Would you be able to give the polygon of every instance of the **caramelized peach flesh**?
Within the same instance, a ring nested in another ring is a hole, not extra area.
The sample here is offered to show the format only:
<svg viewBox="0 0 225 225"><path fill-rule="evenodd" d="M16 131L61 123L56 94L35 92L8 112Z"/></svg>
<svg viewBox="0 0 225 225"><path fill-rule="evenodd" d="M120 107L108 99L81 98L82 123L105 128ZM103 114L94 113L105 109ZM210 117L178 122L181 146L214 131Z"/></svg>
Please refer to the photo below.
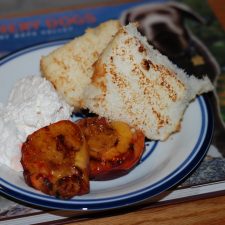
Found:
<svg viewBox="0 0 225 225"><path fill-rule="evenodd" d="M140 131L132 129L129 125L123 122L117 121L113 121L109 122L104 118L92 117L79 120L76 124L80 127L84 134L87 143L90 156L90 179L95 180L106 180L118 177L123 175L129 172L139 161L143 153L144 149L144 142L145 138L143 133Z"/></svg>
<svg viewBox="0 0 225 225"><path fill-rule="evenodd" d="M79 127L75 124L73 122L64 120L42 128L30 135L28 137L26 141L22 146L22 157L21 162L24 169L24 177L27 184L47 194L55 196L63 199L67 199L77 195L82 195L89 192L89 156L85 139Z"/></svg>

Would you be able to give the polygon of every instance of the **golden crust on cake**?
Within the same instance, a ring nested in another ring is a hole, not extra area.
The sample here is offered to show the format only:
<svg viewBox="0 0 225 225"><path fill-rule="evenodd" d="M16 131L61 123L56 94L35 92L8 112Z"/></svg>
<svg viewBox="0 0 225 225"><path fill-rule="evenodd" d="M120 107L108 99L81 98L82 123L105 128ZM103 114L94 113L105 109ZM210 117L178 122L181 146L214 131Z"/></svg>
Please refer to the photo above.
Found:
<svg viewBox="0 0 225 225"><path fill-rule="evenodd" d="M118 21L114 20L110 20L101 24L95 28L91 28L87 29L84 35L78 37L52 52L46 56L43 56L41 59L40 66L42 75L52 82L52 83L60 95L65 98L66 101L76 109L81 108L83 90L90 82L90 78L93 72L92 64L96 61L103 50L108 44L119 29L120 25Z"/></svg>
<svg viewBox="0 0 225 225"><path fill-rule="evenodd" d="M131 126L141 130L147 138L155 140L164 140L168 138L170 134L179 131L182 118L185 110L188 105L196 96L214 89L208 77L201 79L188 75L171 62L146 42L148 41L142 36L138 32L134 23L127 26L122 27L104 51L96 63L91 83L85 91L85 107L91 111L103 117L113 120L117 120L126 122Z"/></svg>

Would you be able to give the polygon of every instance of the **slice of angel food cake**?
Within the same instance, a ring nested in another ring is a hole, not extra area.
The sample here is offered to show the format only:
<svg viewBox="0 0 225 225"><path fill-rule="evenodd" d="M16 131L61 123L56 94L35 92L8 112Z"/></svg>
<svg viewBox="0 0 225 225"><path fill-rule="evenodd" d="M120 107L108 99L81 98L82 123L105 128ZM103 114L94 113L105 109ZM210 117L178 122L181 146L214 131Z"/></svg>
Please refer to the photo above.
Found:
<svg viewBox="0 0 225 225"><path fill-rule="evenodd" d="M189 75L175 65L165 56L151 46L147 41L137 30L136 24L129 24L129 25L121 27L113 39L105 49L94 65L94 72L91 78L91 82L84 91L83 101L84 107L89 109L92 112L102 117L112 120L122 121L127 123L131 126L141 130L148 139L165 141L171 134L180 131L182 117L188 105L196 96L213 90L213 86L207 76L201 79L198 79L192 75Z"/></svg>
<svg viewBox="0 0 225 225"><path fill-rule="evenodd" d="M83 92L84 88L90 83L90 79L92 75L93 71L92 65L96 61L103 50L108 44L112 40L113 36L117 33L121 25L117 20L110 20L105 22L94 28L88 28L82 36L76 37L70 41L66 44L58 48L54 51L47 55L42 57L40 63L40 68L43 76L50 81L54 86L59 94L71 105L72 105L76 111L80 108L80 101L82 100Z"/></svg>

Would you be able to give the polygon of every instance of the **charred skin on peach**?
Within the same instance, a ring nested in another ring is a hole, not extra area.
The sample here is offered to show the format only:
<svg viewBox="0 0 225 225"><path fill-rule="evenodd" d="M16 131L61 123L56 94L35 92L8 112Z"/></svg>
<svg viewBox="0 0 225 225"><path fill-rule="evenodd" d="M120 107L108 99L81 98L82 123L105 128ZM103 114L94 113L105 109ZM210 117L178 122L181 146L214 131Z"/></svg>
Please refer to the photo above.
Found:
<svg viewBox="0 0 225 225"><path fill-rule="evenodd" d="M89 156L85 139L79 127L71 121L63 120L40 129L28 136L27 140L22 146L22 155L21 162L24 169L24 177L27 184L47 194L55 196L64 199L68 199L74 196L89 193Z"/></svg>
<svg viewBox="0 0 225 225"><path fill-rule="evenodd" d="M115 178L123 175L129 172L139 161L143 153L144 149L144 142L145 138L143 133L137 130L133 130L129 125L123 122L117 121L107 121L105 118L94 117L82 119L76 122L83 132L86 139L90 156L90 179L95 180L106 180Z"/></svg>

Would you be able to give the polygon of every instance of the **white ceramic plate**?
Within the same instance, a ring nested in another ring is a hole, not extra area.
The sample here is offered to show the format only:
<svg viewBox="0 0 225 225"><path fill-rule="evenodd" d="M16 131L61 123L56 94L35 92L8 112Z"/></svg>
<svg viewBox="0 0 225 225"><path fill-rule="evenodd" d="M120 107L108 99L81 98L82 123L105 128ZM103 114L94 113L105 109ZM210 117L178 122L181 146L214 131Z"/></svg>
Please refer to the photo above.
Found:
<svg viewBox="0 0 225 225"><path fill-rule="evenodd" d="M51 208L81 210L101 210L121 207L139 202L152 197L170 188L178 183L183 179L197 166L204 156L209 146L211 140L213 128L213 120L209 105L206 97L198 97L186 110L182 124L182 128L180 132L171 136L166 142L146 142L146 149L140 163L128 174L122 177L108 181L94 181L90 183L91 189L89 194L73 198L69 200L61 200L41 193L26 185L23 178L23 174L11 170L2 164L0 167L0 192L15 198L32 204ZM0 102L5 103L14 83L19 79L28 75L40 75L39 68L40 57L47 54L64 43L65 41L49 43L22 50L9 56L0 61Z"/></svg>

